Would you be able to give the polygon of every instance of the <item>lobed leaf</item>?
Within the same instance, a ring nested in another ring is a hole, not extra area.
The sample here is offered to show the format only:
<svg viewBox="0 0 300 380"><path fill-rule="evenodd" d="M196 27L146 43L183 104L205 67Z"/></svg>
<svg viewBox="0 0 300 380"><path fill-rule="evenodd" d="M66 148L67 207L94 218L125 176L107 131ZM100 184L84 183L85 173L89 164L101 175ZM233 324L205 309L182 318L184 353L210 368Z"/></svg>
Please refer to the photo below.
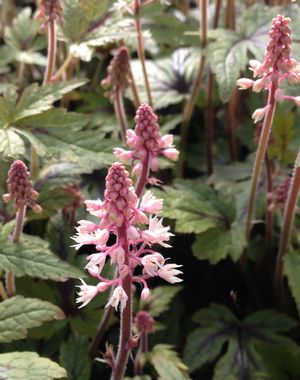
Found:
<svg viewBox="0 0 300 380"><path fill-rule="evenodd" d="M64 281L68 278L73 278L84 277L85 275L82 271L75 267L60 259L51 252L48 247L48 243L37 237L27 235L23 235L21 243L13 243L7 240L2 234L0 228L0 269L3 270L13 272L18 277L26 275L43 279L50 279L58 281Z"/></svg>
<svg viewBox="0 0 300 380"><path fill-rule="evenodd" d="M49 380L66 377L66 373L65 369L61 367L56 363L52 361L47 358L40 357L37 353L33 352L12 352L10 353L0 354L0 376L1 380Z"/></svg>
<svg viewBox="0 0 300 380"><path fill-rule="evenodd" d="M18 295L0 303L0 341L3 342L12 342L11 341L25 338L27 334L27 330L33 327L40 326L43 322L56 319L59 320L64 318L64 314L61 309L51 303L34 298L26 298Z"/></svg>

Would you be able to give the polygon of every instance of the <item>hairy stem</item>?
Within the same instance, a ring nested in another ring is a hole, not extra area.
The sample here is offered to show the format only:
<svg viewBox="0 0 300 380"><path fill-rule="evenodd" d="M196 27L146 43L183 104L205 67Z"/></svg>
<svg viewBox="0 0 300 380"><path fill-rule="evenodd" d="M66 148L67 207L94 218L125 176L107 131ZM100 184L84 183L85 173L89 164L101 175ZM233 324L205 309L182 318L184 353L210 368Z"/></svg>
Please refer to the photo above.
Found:
<svg viewBox="0 0 300 380"><path fill-rule="evenodd" d="M50 18L48 22L48 45L47 64L44 76L43 84L48 84L51 80L52 76L55 66L56 51L57 41L56 36L55 19ZM31 170L32 178L36 178L38 174L39 170L39 162L37 153L33 146L31 149Z"/></svg>
<svg viewBox="0 0 300 380"><path fill-rule="evenodd" d="M122 90L118 86L115 91L114 104L115 111L120 127L121 137L124 144L126 143L126 132L128 128L127 120L124 105Z"/></svg>
<svg viewBox="0 0 300 380"><path fill-rule="evenodd" d="M236 112L238 105L238 100L239 94L238 90L235 90L228 103L226 106L227 120L227 133L229 152L231 161L237 161L238 157L238 154L236 140L234 135L234 131L236 126Z"/></svg>
<svg viewBox="0 0 300 380"><path fill-rule="evenodd" d="M120 334L119 345L115 363L112 373L111 380L119 380L123 379L130 351L131 351L132 325L132 275L130 269L129 272L123 280L122 282L122 286L128 297L126 305L122 311L121 309L121 319ZM118 237L123 243L123 248L125 252L125 265L129 266L129 247L126 229L127 227L124 222L122 226L118 230Z"/></svg>
<svg viewBox="0 0 300 380"><path fill-rule="evenodd" d="M17 211L16 218L16 223L12 239L13 243L18 243L22 232L24 223L26 210L26 206L24 205ZM7 294L10 298L16 294L15 282L15 278L13 273L11 272L7 272L6 275L6 286Z"/></svg>
<svg viewBox="0 0 300 380"><path fill-rule="evenodd" d="M261 134L259 140L258 146L254 163L252 177L250 193L248 207L246 225L246 235L249 239L250 234L255 202L256 194L257 189L263 162L264 160L268 145L276 104L275 97L275 92L278 87L278 76L273 77L271 87L268 98L266 114L264 120Z"/></svg>
<svg viewBox="0 0 300 380"><path fill-rule="evenodd" d="M3 301L9 298L8 297L8 296L2 281L0 281L0 295Z"/></svg>
<svg viewBox="0 0 300 380"><path fill-rule="evenodd" d="M136 194L138 197L139 198L141 197L143 190L147 182L148 177L149 173L150 160L149 157L149 152L147 152L146 156L143 161L142 164L142 170L141 175L140 175L136 184L135 190Z"/></svg>
<svg viewBox="0 0 300 380"><path fill-rule="evenodd" d="M142 68L143 75L147 94L148 102L149 105L152 106L152 97L146 67L145 59L144 42L142 32L141 22L140 15L141 1L139 0L135 0L134 8L135 14L135 24L137 35L137 51L138 55Z"/></svg>
<svg viewBox="0 0 300 380"><path fill-rule="evenodd" d="M138 92L134 78L132 70L130 64L129 66L129 71L130 85L133 96L133 102L136 109L140 106L141 103Z"/></svg>
<svg viewBox="0 0 300 380"><path fill-rule="evenodd" d="M190 123L194 107L197 97L202 81L202 77L205 66L205 56L202 50L199 62L198 68L192 85L190 98L188 100L185 105L183 113L183 119L181 129L181 152L180 159L181 175L184 175L187 147L187 140ZM202 49L206 46L207 38L207 12L208 0L199 0L199 9L201 21L201 32L200 30L201 45Z"/></svg>
<svg viewBox="0 0 300 380"><path fill-rule="evenodd" d="M271 205L272 201L271 196L267 197L266 208L266 235L267 251L271 251L272 247L272 242L273 220L273 211ZM267 178L267 193L268 195L272 195L273 191L273 181L272 168L270 160L268 154L266 153L265 159L265 163Z"/></svg>
<svg viewBox="0 0 300 380"><path fill-rule="evenodd" d="M141 376L143 372L143 367L140 359L142 354L148 352L148 333L144 332L142 332L142 333L139 340L139 345L138 352L137 352L134 364L135 374L137 376Z"/></svg>
<svg viewBox="0 0 300 380"><path fill-rule="evenodd" d="M283 276L282 272L283 268L283 264L282 260L284 255L287 251L290 243L292 227L293 227L295 213L300 186L300 152L299 152L296 160L295 165L293 176L289 190L284 212L279 248L277 256L274 277L274 283L275 291L277 288L277 294L280 294L280 289L282 289L283 283Z"/></svg>

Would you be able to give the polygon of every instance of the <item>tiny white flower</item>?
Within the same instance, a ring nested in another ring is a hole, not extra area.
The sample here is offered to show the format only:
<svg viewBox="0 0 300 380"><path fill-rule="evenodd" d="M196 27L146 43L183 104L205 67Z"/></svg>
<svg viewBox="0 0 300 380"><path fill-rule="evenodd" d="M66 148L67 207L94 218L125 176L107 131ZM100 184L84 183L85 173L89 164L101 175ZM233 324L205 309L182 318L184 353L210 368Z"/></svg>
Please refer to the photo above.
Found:
<svg viewBox="0 0 300 380"><path fill-rule="evenodd" d="M173 264L167 264L157 271L157 273L160 277L169 282L172 284L183 281L183 280L177 277L176 276L183 273L182 271L175 269L182 266L181 265Z"/></svg>
<svg viewBox="0 0 300 380"><path fill-rule="evenodd" d="M80 280L82 283L82 285L78 286L76 286L80 288L80 291L77 293L79 297L76 299L76 303L81 303L82 301L82 305L78 308L81 308L85 306L95 297L98 292L98 290L97 286L93 286L87 285L81 278Z"/></svg>
<svg viewBox="0 0 300 380"><path fill-rule="evenodd" d="M69 48L69 53L75 57L81 59L81 60L86 62L90 62L92 58L93 51L88 45L84 43L77 44L73 43L75 44L71 44Z"/></svg>
<svg viewBox="0 0 300 380"><path fill-rule="evenodd" d="M116 311L120 302L121 311L122 310L125 308L128 297L126 293L122 287L121 286L117 286L114 290L112 295L105 307L105 308L109 306L115 307Z"/></svg>
<svg viewBox="0 0 300 380"><path fill-rule="evenodd" d="M159 268L163 267L165 260L163 256L157 252L156 253L143 256L141 262L144 267L144 270L151 276L156 276Z"/></svg>
<svg viewBox="0 0 300 380"><path fill-rule="evenodd" d="M163 206L163 199L157 199L153 194L151 191L147 191L144 196L143 196L141 201L140 208L143 211L148 212L154 214L158 213L162 208Z"/></svg>
<svg viewBox="0 0 300 380"><path fill-rule="evenodd" d="M157 215L153 217L150 216L149 221L149 228L146 230L142 231L142 238L146 241L151 244L155 244L156 243L161 245L164 247L172 247L168 244L164 243L165 241L169 241L170 237L174 235L168 231L170 230L170 226L164 227L162 224L163 219L158 219Z"/></svg>

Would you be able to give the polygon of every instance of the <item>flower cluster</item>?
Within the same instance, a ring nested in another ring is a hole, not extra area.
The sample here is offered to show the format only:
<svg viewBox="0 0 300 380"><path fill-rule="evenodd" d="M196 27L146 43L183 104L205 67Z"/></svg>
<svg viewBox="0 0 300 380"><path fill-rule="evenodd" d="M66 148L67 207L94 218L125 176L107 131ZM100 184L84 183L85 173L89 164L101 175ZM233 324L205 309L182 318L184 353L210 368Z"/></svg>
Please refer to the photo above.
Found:
<svg viewBox="0 0 300 380"><path fill-rule="evenodd" d="M27 206L31 207L34 212L39 213L43 210L36 202L39 196L38 192L33 189L32 183L30 179L30 173L26 165L20 160L16 160L12 164L8 173L7 186L8 184L8 193L3 195L3 200L6 202L13 201L15 210L18 210L22 208Z"/></svg>
<svg viewBox="0 0 300 380"><path fill-rule="evenodd" d="M182 273L176 264L166 264L165 258L152 247L156 244L166 247L170 247L169 242L171 236L170 227L164 227L161 220L157 214L161 211L163 204L162 199L158 199L148 190L139 201L132 184L129 174L122 164L117 162L110 167L106 179L106 188L103 201L97 200L89 200L85 202L88 213L100 219L97 223L84 220L79 221L76 234L73 238L76 243L75 248L78 249L84 245L89 244L95 245L96 252L87 257L88 262L86 268L91 275L99 280L98 286L89 286L82 281L77 302L82 303L81 307L90 302L98 292L103 292L111 286L115 287L112 295L107 304L117 308L119 304L124 308L127 300L127 295L122 286L124 278L131 272L133 282L141 284L143 288L141 295L142 299L148 299L150 295L147 280L153 277L158 276L173 284L182 280L176 276ZM102 270L107 259L118 268L118 276L113 279L108 279L101 276ZM141 274L134 275L137 266L142 266ZM109 244L109 237L115 235L115 243Z"/></svg>
<svg viewBox="0 0 300 380"><path fill-rule="evenodd" d="M39 19L43 21L43 23L40 28L40 32L44 32L47 24L51 20L57 20L60 25L62 22L62 8L61 1L59 0L40 0L39 8L35 16L36 19Z"/></svg>
<svg viewBox="0 0 300 380"><path fill-rule="evenodd" d="M130 69L129 58L129 54L128 50L126 46L121 46L114 57L111 61L108 67L107 72L108 70L108 75L101 83L104 88L108 88L112 89L105 94L113 100L115 96L115 91L119 90L123 92L128 87L129 83L129 75Z"/></svg>
<svg viewBox="0 0 300 380"><path fill-rule="evenodd" d="M150 169L154 171L158 170L158 156L162 155L174 161L178 159L179 152L173 145L173 135L167 135L161 136L158 123L157 124L158 119L151 107L147 104L142 104L138 109L135 118L135 124L136 122L135 130L129 129L126 134L126 143L132 149L128 151L120 148L114 148L114 152L119 161L125 163L131 161L134 163L132 173L138 177L141 173L144 160L149 160L150 164Z"/></svg>
<svg viewBox="0 0 300 380"><path fill-rule="evenodd" d="M291 20L281 15L279 15L272 20L272 25L269 34L269 41L267 47L264 61L261 63L256 60L250 60L250 68L253 72L253 77L259 79L253 80L246 78L242 78L237 81L238 88L244 90L250 88L255 92L260 92L263 90L270 90L275 84L275 100L281 102L286 99L294 101L299 107L300 103L300 97L287 96L282 89L278 86L283 80L287 80L291 84L295 84L300 82L300 63L290 57L291 49L291 30L289 26ZM263 107L255 110L252 117L256 123L263 119L267 111L267 107Z"/></svg>

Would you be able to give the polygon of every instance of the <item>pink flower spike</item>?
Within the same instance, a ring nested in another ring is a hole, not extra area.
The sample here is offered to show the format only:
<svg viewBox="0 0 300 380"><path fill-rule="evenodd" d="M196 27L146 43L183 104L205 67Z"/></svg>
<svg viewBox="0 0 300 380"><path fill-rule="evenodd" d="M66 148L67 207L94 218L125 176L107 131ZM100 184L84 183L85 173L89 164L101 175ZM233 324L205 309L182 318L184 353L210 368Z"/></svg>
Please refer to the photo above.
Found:
<svg viewBox="0 0 300 380"><path fill-rule="evenodd" d="M162 153L163 155L173 161L177 161L179 156L179 151L177 149L173 148L169 148L162 151Z"/></svg>
<svg viewBox="0 0 300 380"><path fill-rule="evenodd" d="M76 303L81 303L82 301L82 305L78 308L81 308L85 306L97 295L98 291L98 290L97 286L93 286L87 285L81 278L80 280L82 283L82 285L78 286L76 286L80 288L80 291L77 293L79 297L76 299Z"/></svg>
<svg viewBox="0 0 300 380"><path fill-rule="evenodd" d="M256 123L262 120L264 117L266 111L266 107L262 108L256 109L252 115L252 119L254 119L254 123Z"/></svg>
<svg viewBox="0 0 300 380"><path fill-rule="evenodd" d="M149 275L153 277L157 275L157 272L159 268L163 267L165 261L164 257L160 254L156 252L157 253L146 255L142 258L141 262L144 267L144 269Z"/></svg>
<svg viewBox="0 0 300 380"><path fill-rule="evenodd" d="M239 90L245 90L253 86L254 82L253 80L246 78L242 78L238 79L236 83L237 85Z"/></svg>
<svg viewBox="0 0 300 380"><path fill-rule="evenodd" d="M181 265L173 264L167 264L162 267L162 268L158 270L157 274L162 278L168 282L172 284L180 282L184 281L176 276L183 273L182 271L175 269L182 266Z"/></svg>
<svg viewBox="0 0 300 380"><path fill-rule="evenodd" d="M151 191L147 191L144 196L143 196L141 201L140 208L142 211L151 213L152 214L157 214L162 209L163 205L163 199L158 199L153 195Z"/></svg>
<svg viewBox="0 0 300 380"><path fill-rule="evenodd" d="M171 234L173 233L167 232L170 230L170 226L164 227L163 227L162 223L163 219L158 219L157 216L153 217L150 216L149 221L149 229L147 230L142 231L142 238L146 241L151 244L155 244L156 243L161 245L164 247L171 247L171 246L163 242L165 241L169 241L170 237L175 235Z"/></svg>
<svg viewBox="0 0 300 380"><path fill-rule="evenodd" d="M112 295L105 307L105 308L109 306L115 307L116 311L120 302L121 310L122 310L125 308L128 297L126 293L122 287L121 286L117 286L114 290Z"/></svg>

